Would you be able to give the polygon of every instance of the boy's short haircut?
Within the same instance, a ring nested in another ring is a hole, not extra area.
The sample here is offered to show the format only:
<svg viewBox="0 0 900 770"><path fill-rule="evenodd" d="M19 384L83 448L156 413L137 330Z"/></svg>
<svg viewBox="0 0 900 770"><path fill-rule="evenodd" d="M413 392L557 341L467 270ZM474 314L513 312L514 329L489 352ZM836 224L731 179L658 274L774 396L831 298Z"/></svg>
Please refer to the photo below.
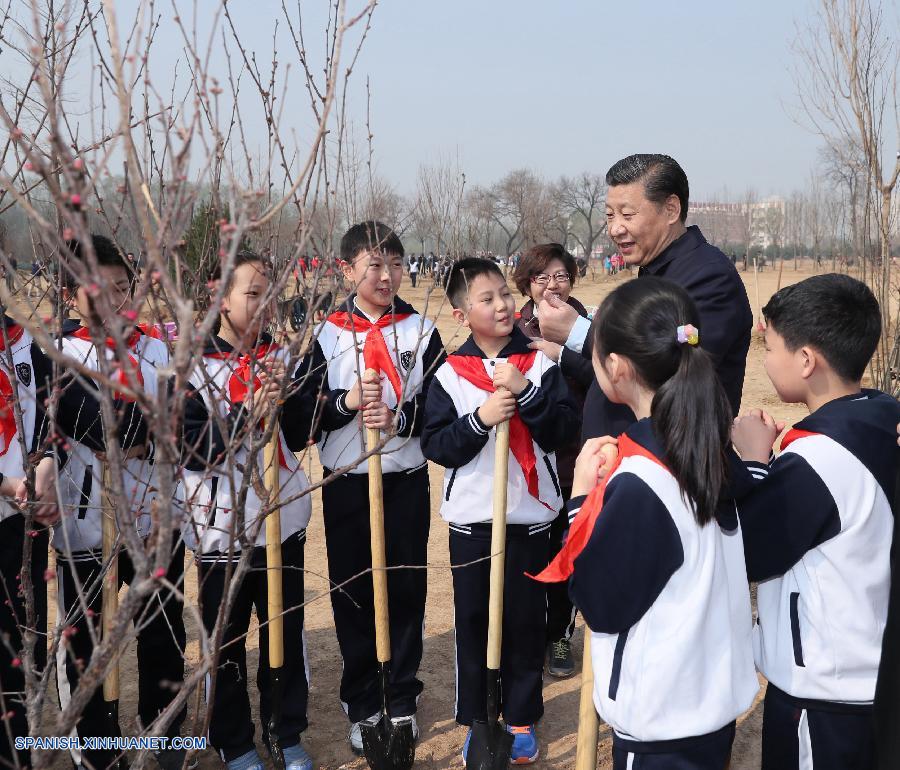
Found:
<svg viewBox="0 0 900 770"><path fill-rule="evenodd" d="M271 268L271 263L269 259L255 252L246 249L237 252L234 259L233 269L230 274L229 285L225 287L225 294L229 291L234 280L235 271L242 265L257 262L262 265L264 272L269 272ZM212 268L210 276L210 281L217 281L221 279L222 267L221 262L217 261Z"/></svg>
<svg viewBox="0 0 900 770"><path fill-rule="evenodd" d="M78 288L81 284L79 273L84 276L89 276L89 266L83 245L77 238L66 241L67 252L63 257L69 269L62 270L63 287L73 290ZM97 263L102 266L109 266L122 267L132 276L133 270L124 253L107 237L102 235L92 234L91 240Z"/></svg>
<svg viewBox="0 0 900 770"><path fill-rule="evenodd" d="M370 251L378 252L387 255L405 256L404 248L400 239L392 229L381 222L374 220L369 220L351 226L341 239L340 250L340 259L348 264L353 262L361 252Z"/></svg>
<svg viewBox="0 0 900 770"><path fill-rule="evenodd" d="M847 382L861 382L866 367L877 349L881 333L881 316L878 302L869 287L857 280L842 274L826 274L811 277L791 286L784 287L773 295L762 311L765 319L783 339L788 350L793 351L807 345L820 352L835 372Z"/></svg>
<svg viewBox="0 0 900 770"><path fill-rule="evenodd" d="M470 285L475 278L482 275L496 275L505 281L505 277L496 263L488 259L478 258L464 258L454 263L448 277L446 287L446 294L453 308L458 309L464 308Z"/></svg>

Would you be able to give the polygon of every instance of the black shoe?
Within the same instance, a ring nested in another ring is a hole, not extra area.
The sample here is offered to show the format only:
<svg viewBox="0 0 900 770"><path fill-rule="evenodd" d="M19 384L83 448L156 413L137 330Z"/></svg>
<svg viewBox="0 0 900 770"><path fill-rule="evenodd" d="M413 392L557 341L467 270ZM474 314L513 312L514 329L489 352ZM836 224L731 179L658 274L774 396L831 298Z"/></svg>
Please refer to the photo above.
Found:
<svg viewBox="0 0 900 770"><path fill-rule="evenodd" d="M571 650L571 645L568 639L563 638L551 643L548 647L548 673L552 676L559 678L566 678L572 675L575 670L575 666Z"/></svg>

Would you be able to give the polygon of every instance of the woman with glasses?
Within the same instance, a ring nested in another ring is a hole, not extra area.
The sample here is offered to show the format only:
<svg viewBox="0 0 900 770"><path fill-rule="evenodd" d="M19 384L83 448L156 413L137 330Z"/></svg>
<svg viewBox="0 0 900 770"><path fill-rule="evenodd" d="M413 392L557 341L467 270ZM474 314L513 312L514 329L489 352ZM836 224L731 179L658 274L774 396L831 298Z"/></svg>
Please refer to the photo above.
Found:
<svg viewBox="0 0 900 770"><path fill-rule="evenodd" d="M518 327L534 341L530 347L538 348L559 364L574 399L582 407L586 393L586 385L593 377L590 362L583 357L557 344L543 339L536 308L547 291L551 292L575 309L582 316L587 317L587 311L581 303L569 295L578 269L575 259L559 243L547 243L534 246L525 252L518 261L512 277L516 287L528 300L521 309ZM575 621L575 611L569 599L566 583L548 584L548 673L556 677L569 677L575 670L570 644ZM564 503L570 499L575 460L581 447L579 437L575 436L571 445L556 451L560 487ZM560 550L568 525L567 514L564 506L551 528L551 558Z"/></svg>

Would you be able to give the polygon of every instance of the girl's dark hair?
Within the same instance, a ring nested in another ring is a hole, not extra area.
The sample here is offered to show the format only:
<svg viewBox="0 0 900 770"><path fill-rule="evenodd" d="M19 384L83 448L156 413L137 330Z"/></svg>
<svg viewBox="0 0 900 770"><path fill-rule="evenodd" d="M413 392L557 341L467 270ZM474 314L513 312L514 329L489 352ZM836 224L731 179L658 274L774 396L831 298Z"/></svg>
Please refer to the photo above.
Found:
<svg viewBox="0 0 900 770"><path fill-rule="evenodd" d="M727 465L726 452L729 443L732 418L730 405L708 354L699 347L677 342L677 327L690 323L698 328L701 342L703 333L696 307L685 290L670 281L648 276L621 285L606 297L599 309L594 327L594 350L602 365L610 354L619 354L630 361L641 384L655 393L650 408L654 426L663 443L666 462L685 496L694 503L695 519L701 527L713 519L720 494L726 482Z"/></svg>
<svg viewBox="0 0 900 770"><path fill-rule="evenodd" d="M512 277L516 287L523 296L530 297L530 285L532 277L545 271L546 267L552 260L557 259L562 262L570 277L570 281L574 283L578 273L576 262L572 255L560 243L546 243L533 246L524 253L515 269Z"/></svg>

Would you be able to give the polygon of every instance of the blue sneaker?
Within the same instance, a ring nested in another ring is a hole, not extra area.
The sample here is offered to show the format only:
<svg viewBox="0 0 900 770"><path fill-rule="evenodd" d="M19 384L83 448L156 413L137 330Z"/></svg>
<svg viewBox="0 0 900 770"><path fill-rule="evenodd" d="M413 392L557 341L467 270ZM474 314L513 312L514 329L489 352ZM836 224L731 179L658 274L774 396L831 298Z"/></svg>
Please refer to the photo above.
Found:
<svg viewBox="0 0 900 770"><path fill-rule="evenodd" d="M462 750L461 754L464 764L467 760L467 754L469 746L473 728L469 727L464 744Z"/></svg>
<svg viewBox="0 0 900 770"><path fill-rule="evenodd" d="M286 770L313 770L313 761L301 743L296 744L296 745L284 748L283 752L284 756Z"/></svg>
<svg viewBox="0 0 900 770"><path fill-rule="evenodd" d="M533 725L521 726L506 725L507 731L513 735L513 741L510 756L510 764L521 765L534 763L538 759L539 751L538 743L535 733L535 726Z"/></svg>

